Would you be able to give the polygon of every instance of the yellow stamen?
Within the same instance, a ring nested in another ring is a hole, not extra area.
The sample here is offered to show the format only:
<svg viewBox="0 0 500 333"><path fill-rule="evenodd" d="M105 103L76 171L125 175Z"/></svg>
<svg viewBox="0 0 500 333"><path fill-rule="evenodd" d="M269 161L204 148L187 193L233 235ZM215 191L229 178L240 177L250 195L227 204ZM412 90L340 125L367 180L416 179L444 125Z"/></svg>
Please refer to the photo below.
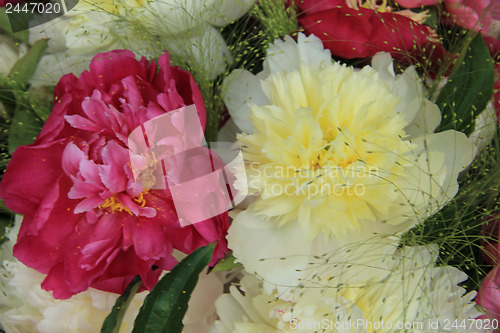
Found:
<svg viewBox="0 0 500 333"><path fill-rule="evenodd" d="M387 0L382 0L382 4L380 5L377 4L378 0L346 0L346 4L349 8L353 8L354 9L359 10L360 7L370 9L381 12L389 12L393 9L389 6L387 6Z"/></svg>
<svg viewBox="0 0 500 333"><path fill-rule="evenodd" d="M132 211L127 207L122 204L116 197L117 196L113 195L105 200L105 201L97 208L104 209L110 208L112 213L125 211L131 215L133 215ZM138 197L134 197L131 199L141 207L145 207L146 203L146 201L144 198L144 193L146 192L141 192Z"/></svg>
<svg viewBox="0 0 500 333"><path fill-rule="evenodd" d="M117 211L121 212L124 211L128 212L131 215L133 215L129 208L123 206L120 201L117 200L116 196L113 196L106 199L103 204L102 204L97 208L103 209L110 208L112 213L116 212Z"/></svg>
<svg viewBox="0 0 500 333"><path fill-rule="evenodd" d="M144 207L146 203L145 199L144 198L144 193L146 192L141 192L139 195L139 197L134 197L133 200L135 202L141 207Z"/></svg>

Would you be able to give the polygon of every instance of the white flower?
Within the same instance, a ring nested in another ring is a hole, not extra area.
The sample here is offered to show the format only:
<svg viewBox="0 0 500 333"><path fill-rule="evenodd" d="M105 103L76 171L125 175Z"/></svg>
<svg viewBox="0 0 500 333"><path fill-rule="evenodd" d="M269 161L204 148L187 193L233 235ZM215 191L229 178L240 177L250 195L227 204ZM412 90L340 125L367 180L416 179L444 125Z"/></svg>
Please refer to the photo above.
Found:
<svg viewBox="0 0 500 333"><path fill-rule="evenodd" d="M221 320L214 325L218 333L237 332L253 333L274 332L386 332L405 331L397 325L411 325L408 331L441 332L446 324L455 320L468 322L479 315L472 300L476 292L465 294L465 290L457 285L468 277L464 273L453 267L435 267L434 263L437 255L435 247L426 247L402 248L394 256L386 258L381 257L371 259L375 261L387 260L389 269L383 274L378 270L372 271L371 266L365 266L362 278L353 283L351 279L342 276L342 270L330 263L321 266L316 265L317 270L303 286L284 296L278 293L268 294L263 291L261 282L255 276L247 275L241 281L240 291L233 285L229 294L222 295L215 303ZM470 332L468 324L466 329L458 330L451 327L451 331ZM379 329L375 329L375 325L379 325Z"/></svg>
<svg viewBox="0 0 500 333"><path fill-rule="evenodd" d="M182 332L185 333L207 333L217 317L215 305L215 301L223 292L226 273L224 272L212 272L208 274L206 269L200 273L199 279L188 303L188 309L183 319L184 328Z"/></svg>
<svg viewBox="0 0 500 333"><path fill-rule="evenodd" d="M40 288L45 275L27 267L17 261L6 261L4 264L6 277L2 277L4 284L3 290L4 294L0 294L0 303L2 307L0 315L0 320L6 333L29 332L53 333L58 332L62 333L71 332L98 332L119 295L92 289L74 296L67 300L57 300L53 298L51 293ZM131 332L134 320L147 293L143 292L135 296L124 319L120 332Z"/></svg>
<svg viewBox="0 0 500 333"><path fill-rule="evenodd" d="M320 232L330 237L342 237L366 229L368 225L379 225L372 230L384 233L400 233L406 231L439 209L455 195L458 189L457 176L473 159L475 148L463 133L452 131L433 133L440 120L438 107L423 97L423 90L415 70L411 67L401 75L394 76L391 59L388 54L379 54L374 59L374 68L368 66L358 71L327 59L328 54L318 49L319 38L299 35L298 44L289 37L269 47L263 78L241 70L228 78L225 98L234 121L239 127L246 126L250 132L238 135L248 167L249 189L260 195L250 208L258 214L272 219L276 225L298 222L311 240Z"/></svg>
<svg viewBox="0 0 500 333"><path fill-rule="evenodd" d="M286 224L279 227L259 216L250 208L237 214L231 226L227 237L229 246L237 260L242 263L248 272L255 273L264 280L263 287L270 294L275 288L281 294L301 285L304 278L308 276L311 269L329 257L331 262L342 266L355 264L359 267L363 265L371 265L375 268L374 258L392 256L398 245L400 239L396 237L376 235L369 229L345 239L331 240L323 235L319 235L313 239L308 238L297 224ZM383 270L389 269L383 262L377 262L378 269ZM351 278L355 280L357 269L352 269Z"/></svg>
<svg viewBox="0 0 500 333"><path fill-rule="evenodd" d="M49 53L42 60L32 82L36 85L45 84L55 84L62 75L71 72L77 74L82 71L96 53L109 51L113 49L127 48L140 56L151 58L158 57L165 49L182 58L187 59L201 67L205 76L212 79L225 70L226 63L231 60L227 46L219 31L213 26L223 26L237 19L246 13L256 0L205 0L201 1L189 0L163 0L149 1L109 0L103 1L83 0L64 16L30 30L30 41L32 42L41 38L49 38Z"/></svg>
<svg viewBox="0 0 500 333"><path fill-rule="evenodd" d="M27 267L12 257L12 248L16 240L21 220L21 216L16 216L16 223L14 228L8 233L9 241L2 245L1 253L3 258L9 258L4 261L0 279L2 293L0 293L0 322L6 333L30 333L34 332L47 333L88 333L99 332L104 320L110 312L119 295L90 288L86 291L75 295L66 300L53 299L51 292L45 291L40 287L45 275ZM184 328L182 333L207 333L216 318L215 300L222 294L225 276L223 272L207 274L206 268L202 273L188 303L188 309L183 319ZM144 291L135 295L125 315L119 333L132 332L135 319L148 293Z"/></svg>
<svg viewBox="0 0 500 333"><path fill-rule="evenodd" d="M238 135L247 163L246 171L250 189L257 197L243 213L235 214L228 236L229 245L238 261L251 273L255 273L271 285L276 285L281 292L287 286L297 285L310 258L339 250L358 251L359 260L366 260L362 254L370 253L372 244L379 244L376 253L391 254L398 242L397 236L423 221L449 202L458 191L457 176L474 158L475 148L463 133L452 131L433 133L441 120L437 106L423 97L424 92L415 70L411 67L402 74L395 76L389 54L377 54L373 60L373 68L368 66L358 71L331 61L329 53L324 51L320 40L314 36L305 37L299 34L297 43L289 37L270 46L263 71L256 76L241 69L227 79L225 99L235 124L251 132Z"/></svg>
<svg viewBox="0 0 500 333"><path fill-rule="evenodd" d="M263 63L263 71L255 75L246 70L238 69L232 71L229 77L225 79L223 98L233 121L240 130L247 133L253 133L254 127L249 118L250 117L250 104L265 105L269 103L269 99L261 86L261 81L267 78L271 73L298 70L301 64L307 65L331 63L331 54L329 50L325 50L320 40L313 35L306 37L300 32L296 43L288 36L285 37L285 41L277 40L270 45L266 53L266 58ZM226 131L222 129L223 134Z"/></svg>

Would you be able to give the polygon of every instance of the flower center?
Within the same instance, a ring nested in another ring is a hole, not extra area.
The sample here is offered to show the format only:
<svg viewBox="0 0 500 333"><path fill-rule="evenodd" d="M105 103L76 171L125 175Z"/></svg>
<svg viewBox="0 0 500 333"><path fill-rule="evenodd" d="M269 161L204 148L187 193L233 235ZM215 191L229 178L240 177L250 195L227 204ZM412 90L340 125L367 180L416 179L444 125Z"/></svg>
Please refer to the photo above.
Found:
<svg viewBox="0 0 500 333"><path fill-rule="evenodd" d="M100 206L97 207L100 209L109 209L112 213L125 211L131 215L134 215L129 207L128 207L121 202L117 197L117 195L113 195L105 200ZM144 192L141 192L138 197L132 197L132 201L141 207L145 206L146 202L144 198Z"/></svg>

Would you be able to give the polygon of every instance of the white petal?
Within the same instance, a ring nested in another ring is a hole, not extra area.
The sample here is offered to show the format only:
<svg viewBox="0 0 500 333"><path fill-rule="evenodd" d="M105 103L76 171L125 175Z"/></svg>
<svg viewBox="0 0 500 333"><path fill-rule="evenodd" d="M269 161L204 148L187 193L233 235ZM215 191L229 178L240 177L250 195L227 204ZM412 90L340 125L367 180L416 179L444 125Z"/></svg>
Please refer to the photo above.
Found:
<svg viewBox="0 0 500 333"><path fill-rule="evenodd" d="M252 133L254 128L249 119L250 111L248 103L263 105L270 103L268 99L261 88L260 79L248 71L240 69L238 69L231 72L230 76L224 80L224 88L223 99L234 122L242 132Z"/></svg>
<svg viewBox="0 0 500 333"><path fill-rule="evenodd" d="M229 294L223 294L217 299L215 303L220 320L219 322L216 322L216 328L218 332L223 333L229 332L227 333L233 332L234 327L233 325L229 327L223 324L233 324L231 323L242 321L245 315L245 311L243 308L233 296Z"/></svg>
<svg viewBox="0 0 500 333"><path fill-rule="evenodd" d="M389 53L379 52L372 59L372 67L376 70L380 77L390 85L395 95L399 96L401 99L396 108L396 111L404 116L410 124L404 130L412 137L416 137L433 132L439 124L441 120L441 115L438 107L425 98L425 93L422 87L421 81L414 67L411 66L406 69L404 73L396 75L394 74L392 58Z"/></svg>
<svg viewBox="0 0 500 333"><path fill-rule="evenodd" d="M169 35L174 35L191 29L203 23L209 23L218 26L222 26L230 23L244 15L254 4L256 0L195 0L159 0L150 2L142 12L145 18L140 21L145 22L149 21L148 27L159 33Z"/></svg>
<svg viewBox="0 0 500 333"><path fill-rule="evenodd" d="M267 283L286 286L296 286L302 274L295 270L305 268L314 255L326 253L330 249L320 240L316 242L305 239L304 234L295 222L279 227L272 223L264 220L249 210L246 210L237 215L233 221L227 237L229 248L233 249L233 254L245 267L248 272L255 273L264 279Z"/></svg>
<svg viewBox="0 0 500 333"><path fill-rule="evenodd" d="M256 0L213 0L210 9L210 14L206 21L216 26L221 26L226 25L241 17L255 4Z"/></svg>
<svg viewBox="0 0 500 333"><path fill-rule="evenodd" d="M371 63L372 68L376 70L379 74L382 79L389 82L395 79L395 75L393 67L393 62L390 53L383 52L379 52L373 56Z"/></svg>
<svg viewBox="0 0 500 333"><path fill-rule="evenodd" d="M231 55L221 34L217 29L210 25L205 23L200 25L184 34L165 39L164 43L171 54L179 58L187 60L191 65L195 64L199 66L198 71L202 73L204 78L211 80L215 79L220 73L224 72L226 68L226 64L232 61Z"/></svg>
<svg viewBox="0 0 500 333"><path fill-rule="evenodd" d="M457 178L459 173L472 162L476 152L476 148L463 133L451 130L437 133L414 139L412 142L423 148L421 151L412 151L408 158L409 163L395 181L407 202L393 210L394 218L405 215L418 218L421 222L426 217L431 215L440 209L454 197L458 190Z"/></svg>
<svg viewBox="0 0 500 333"><path fill-rule="evenodd" d="M280 227L274 221L266 221L254 213L250 207L236 216L233 221L227 236L229 247L233 250L233 254L245 267L248 272L254 273L264 280L264 289L269 293L276 288L280 293L284 293L291 287L305 284L305 278L310 277L312 268L329 267L325 263L328 257L331 264L340 262L339 271L344 271L346 263L355 263L348 274L343 273L343 279L355 279L368 263L371 267L381 267L384 272L386 266L382 263L376 264L373 258L385 258L387 254L393 253L397 245L397 239L389 237L380 238L363 232L347 240L327 240L321 234L314 239L307 239L299 224L295 222L286 224Z"/></svg>
<svg viewBox="0 0 500 333"><path fill-rule="evenodd" d="M441 121L441 114L438 106L427 99L423 99L420 103L419 101L418 111L412 121L405 129L405 131L410 137L415 138L423 135L430 134L437 128Z"/></svg>
<svg viewBox="0 0 500 333"><path fill-rule="evenodd" d="M214 272L207 274L207 269L206 269L200 273L198 282L189 300L188 309L182 321L184 326L183 333L208 333L210 326L215 319L214 315L216 311L215 306L215 301L223 292L224 282L226 274L225 272Z"/></svg>
<svg viewBox="0 0 500 333"><path fill-rule="evenodd" d="M297 43L289 36L284 36L284 41L276 40L268 47L266 58L263 65L266 76L275 72L290 72L299 70L302 63L307 66L324 62L331 62L331 54L329 50L325 50L321 41L318 37L311 35L307 37L303 34L299 33Z"/></svg>
<svg viewBox="0 0 500 333"><path fill-rule="evenodd" d="M445 164L447 167L447 178L443 183L443 188L452 198L456 193L456 191L445 190L451 187L457 187L457 180L458 174L468 166L473 160L476 153L477 149L470 141L464 133L451 130L433 134L428 136L426 140L426 145L429 151L443 152L445 159Z"/></svg>
<svg viewBox="0 0 500 333"><path fill-rule="evenodd" d="M146 23L154 32L166 35L173 35L178 34L184 31L192 29L205 21L204 13L206 12L206 1L176 0L161 0L150 2L142 13L144 17L143 22L150 22Z"/></svg>

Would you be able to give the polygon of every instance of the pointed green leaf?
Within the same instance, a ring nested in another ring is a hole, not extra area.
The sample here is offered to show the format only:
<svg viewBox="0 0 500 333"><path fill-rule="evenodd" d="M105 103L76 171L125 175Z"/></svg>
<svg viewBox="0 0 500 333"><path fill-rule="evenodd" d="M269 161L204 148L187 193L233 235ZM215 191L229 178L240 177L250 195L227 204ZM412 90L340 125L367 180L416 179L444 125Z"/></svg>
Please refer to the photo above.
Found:
<svg viewBox="0 0 500 333"><path fill-rule="evenodd" d="M15 63L11 70L9 74L9 78L16 82L17 86L21 89L25 89L28 87L29 81L32 77L36 69L41 58L44 54L47 48L48 44L48 39L42 39L35 42L29 51Z"/></svg>
<svg viewBox="0 0 500 333"><path fill-rule="evenodd" d="M118 333L124 316L130 303L140 287L142 283L140 276L135 276L129 284L126 289L124 293L119 297L115 303L111 312L104 321L101 329L101 333Z"/></svg>
<svg viewBox="0 0 500 333"><path fill-rule="evenodd" d="M182 320L187 310L189 298L198 281L198 277L201 272L209 263L211 259L215 244L211 244L196 250L175 266L170 273L166 274L157 284L146 298L135 321L133 333L144 333L148 332L163 333L181 333L183 327Z"/></svg>
<svg viewBox="0 0 500 333"><path fill-rule="evenodd" d="M442 114L442 121L437 131L453 129L469 134L473 131L475 118L484 110L493 93L493 84L494 80L493 63L487 47L481 35L477 34L457 61L447 83L440 92L436 102L440 109Z"/></svg>

